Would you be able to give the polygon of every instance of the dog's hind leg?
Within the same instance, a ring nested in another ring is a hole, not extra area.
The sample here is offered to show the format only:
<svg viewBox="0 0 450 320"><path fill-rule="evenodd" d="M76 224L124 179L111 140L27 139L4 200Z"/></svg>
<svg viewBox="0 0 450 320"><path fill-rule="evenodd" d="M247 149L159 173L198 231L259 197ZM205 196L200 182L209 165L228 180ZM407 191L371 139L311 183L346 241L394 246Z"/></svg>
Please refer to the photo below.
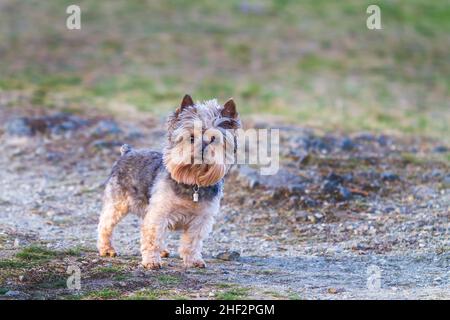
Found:
<svg viewBox="0 0 450 320"><path fill-rule="evenodd" d="M97 246L100 256L109 256L113 257L116 256L116 252L112 246L111 241L112 236L114 227L125 217L128 212L128 204L125 199L121 200L115 199L113 200L105 196L103 207L98 226L98 239Z"/></svg>

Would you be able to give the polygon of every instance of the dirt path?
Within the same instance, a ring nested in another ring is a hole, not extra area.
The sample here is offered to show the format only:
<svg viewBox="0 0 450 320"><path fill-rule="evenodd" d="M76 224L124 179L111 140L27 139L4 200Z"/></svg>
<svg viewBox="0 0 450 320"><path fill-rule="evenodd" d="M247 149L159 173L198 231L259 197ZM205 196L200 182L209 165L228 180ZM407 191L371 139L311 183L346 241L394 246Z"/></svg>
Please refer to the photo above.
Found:
<svg viewBox="0 0 450 320"><path fill-rule="evenodd" d="M132 124L106 119L102 116L65 116L59 120L43 115L43 123L12 120L30 110L0 110L2 152L0 158L0 296L6 298L191 298L280 298L284 299L405 298L437 299L450 298L450 245L448 236L450 195L449 151L437 141L416 140L359 133L349 136L324 134L293 127L282 127L282 169L278 176L267 179L258 176L249 168L237 168L231 173L227 183L223 210L205 247L206 259L209 266L206 270L183 270L177 256L168 259L162 271L144 271L139 266L139 220L132 216L127 217L116 230L114 242L121 256L115 259L98 258L95 252L96 225L101 204L102 185L118 152L121 143L160 148L164 134L159 120L136 121ZM65 288L68 265L78 265L81 270L81 291L76 291ZM219 253L237 251L240 257L230 261L215 258ZM170 249L175 254L178 234L171 234ZM249 125L263 126L268 124L248 121ZM382 288L376 287L378 278Z"/></svg>

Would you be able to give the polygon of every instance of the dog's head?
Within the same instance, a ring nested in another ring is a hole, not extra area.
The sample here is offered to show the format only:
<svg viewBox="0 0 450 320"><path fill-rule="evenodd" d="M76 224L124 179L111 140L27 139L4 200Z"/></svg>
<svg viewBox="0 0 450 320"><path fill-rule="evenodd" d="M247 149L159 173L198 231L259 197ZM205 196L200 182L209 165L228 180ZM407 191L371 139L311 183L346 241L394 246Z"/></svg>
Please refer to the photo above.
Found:
<svg viewBox="0 0 450 320"><path fill-rule="evenodd" d="M241 125L234 101L230 99L222 107L215 99L195 104L190 96L186 95L182 100L181 104L169 118L167 122L168 128L168 143L164 151L164 163L172 178L177 182L191 185L206 186L213 185L222 179L227 172L233 162L236 149L235 132Z"/></svg>

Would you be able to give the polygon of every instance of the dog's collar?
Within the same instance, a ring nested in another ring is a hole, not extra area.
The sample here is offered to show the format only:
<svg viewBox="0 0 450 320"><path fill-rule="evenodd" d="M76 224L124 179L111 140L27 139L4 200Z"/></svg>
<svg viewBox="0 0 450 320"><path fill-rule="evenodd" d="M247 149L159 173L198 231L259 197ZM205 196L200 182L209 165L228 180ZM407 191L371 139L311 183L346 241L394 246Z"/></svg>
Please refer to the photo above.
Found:
<svg viewBox="0 0 450 320"><path fill-rule="evenodd" d="M214 185L203 187L196 185L192 185L176 182L169 174L167 175L169 182L170 186L177 196L190 199L194 202L198 202L209 201L213 199L219 195L222 191L224 180L222 179Z"/></svg>

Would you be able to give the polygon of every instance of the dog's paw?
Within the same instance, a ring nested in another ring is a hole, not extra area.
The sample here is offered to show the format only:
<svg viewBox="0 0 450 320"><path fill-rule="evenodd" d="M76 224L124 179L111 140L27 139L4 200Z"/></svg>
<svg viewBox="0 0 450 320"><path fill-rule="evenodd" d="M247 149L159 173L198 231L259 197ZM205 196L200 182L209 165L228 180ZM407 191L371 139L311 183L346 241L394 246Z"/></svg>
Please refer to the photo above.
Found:
<svg viewBox="0 0 450 320"><path fill-rule="evenodd" d="M194 260L185 260L184 262L184 266L187 268L193 268L191 267L198 268L206 268L206 264L203 259L196 259Z"/></svg>
<svg viewBox="0 0 450 320"><path fill-rule="evenodd" d="M167 250L162 250L160 254L161 258L168 258L170 255L169 251Z"/></svg>
<svg viewBox="0 0 450 320"><path fill-rule="evenodd" d="M103 257L116 257L117 255L116 251L111 247L105 247L107 248L103 248L99 249L99 255Z"/></svg>
<svg viewBox="0 0 450 320"><path fill-rule="evenodd" d="M142 264L145 269L154 270L162 269L160 268L162 267L160 262L149 262L145 263L143 262Z"/></svg>

